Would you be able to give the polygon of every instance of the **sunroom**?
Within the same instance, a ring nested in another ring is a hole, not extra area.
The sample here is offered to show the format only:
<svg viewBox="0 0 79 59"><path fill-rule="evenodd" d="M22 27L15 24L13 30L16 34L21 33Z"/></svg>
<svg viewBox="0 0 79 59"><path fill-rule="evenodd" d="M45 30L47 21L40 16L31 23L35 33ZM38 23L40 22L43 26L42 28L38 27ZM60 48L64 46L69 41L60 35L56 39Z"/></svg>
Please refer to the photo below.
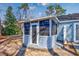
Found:
<svg viewBox="0 0 79 59"><path fill-rule="evenodd" d="M27 22L24 22L24 23L23 27L24 25L23 30L24 30L23 33L23 42L26 47L40 48L51 48L55 47L56 37L57 31L57 27L58 21L56 17L48 16L46 17L44 17L36 19L31 20Z"/></svg>

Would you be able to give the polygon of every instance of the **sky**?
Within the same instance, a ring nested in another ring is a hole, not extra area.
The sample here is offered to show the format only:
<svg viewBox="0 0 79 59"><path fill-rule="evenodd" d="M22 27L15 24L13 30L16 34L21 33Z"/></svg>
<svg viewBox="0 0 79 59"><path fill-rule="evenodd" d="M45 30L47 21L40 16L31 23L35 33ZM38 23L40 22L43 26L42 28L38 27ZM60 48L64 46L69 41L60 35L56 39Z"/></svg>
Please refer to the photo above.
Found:
<svg viewBox="0 0 79 59"><path fill-rule="evenodd" d="M29 8L31 9L28 10L28 14L34 18L38 18L46 15L45 12L47 10L47 6L51 4L41 3L29 3ZM15 16L17 16L18 8L21 4L22 3L0 3L0 17L3 21L4 20L4 16L6 13L7 8L8 6L12 6L13 8L13 12ZM60 3L61 6L66 10L66 14L79 13L79 3ZM53 3L52 4L53 6Z"/></svg>

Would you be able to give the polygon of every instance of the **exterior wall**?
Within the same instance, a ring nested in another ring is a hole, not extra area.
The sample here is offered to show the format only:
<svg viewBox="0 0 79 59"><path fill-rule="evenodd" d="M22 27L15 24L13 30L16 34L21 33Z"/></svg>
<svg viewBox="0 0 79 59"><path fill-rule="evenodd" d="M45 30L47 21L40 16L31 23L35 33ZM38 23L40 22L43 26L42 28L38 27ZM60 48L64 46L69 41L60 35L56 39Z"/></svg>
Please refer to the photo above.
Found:
<svg viewBox="0 0 79 59"><path fill-rule="evenodd" d="M56 40L56 35L55 35L51 37L49 36L40 36L39 41L39 48L48 48L48 49L56 47L55 46L56 41L55 38Z"/></svg>
<svg viewBox="0 0 79 59"><path fill-rule="evenodd" d="M56 35L52 36L53 37L47 36L41 36L40 35L39 40L37 45L35 45L29 42L31 41L31 40L29 35L25 35L24 38L25 36L24 41L24 43L26 46L27 47L39 48L43 49L44 48L48 48L49 49L54 47L55 48L56 39L55 41L56 38Z"/></svg>

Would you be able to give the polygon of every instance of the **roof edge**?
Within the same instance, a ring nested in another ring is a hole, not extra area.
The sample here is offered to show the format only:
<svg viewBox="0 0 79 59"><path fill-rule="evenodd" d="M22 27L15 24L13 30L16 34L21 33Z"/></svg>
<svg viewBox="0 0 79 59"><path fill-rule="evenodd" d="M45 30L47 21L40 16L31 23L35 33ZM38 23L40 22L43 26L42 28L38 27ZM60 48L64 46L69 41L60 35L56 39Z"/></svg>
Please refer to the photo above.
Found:
<svg viewBox="0 0 79 59"><path fill-rule="evenodd" d="M27 21L18 21L18 23L23 23L28 22L39 21L52 18L55 17L58 22L59 22L58 18L55 16L47 16L43 17L34 19L31 19Z"/></svg>

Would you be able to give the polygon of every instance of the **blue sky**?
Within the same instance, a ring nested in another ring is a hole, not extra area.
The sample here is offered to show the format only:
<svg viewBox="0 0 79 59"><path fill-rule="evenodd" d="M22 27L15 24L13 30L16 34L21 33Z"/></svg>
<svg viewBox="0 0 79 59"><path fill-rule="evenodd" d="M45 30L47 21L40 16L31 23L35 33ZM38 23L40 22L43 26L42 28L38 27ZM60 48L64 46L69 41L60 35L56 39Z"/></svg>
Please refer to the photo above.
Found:
<svg viewBox="0 0 79 59"><path fill-rule="evenodd" d="M29 3L30 11L29 9L28 14L32 15L34 18L39 18L37 17L45 16L45 12L44 11L48 9L46 9L47 5L50 5L48 4L43 4L45 3L41 4L42 3L38 4L34 3ZM0 11L1 9L0 15L1 19L4 19L4 17L6 10L8 6L12 6L13 8L13 12L16 16L17 14L18 8L16 7L18 7L22 4L18 3L0 3ZM66 14L79 13L79 3L60 3L61 6L65 9L66 9Z"/></svg>

